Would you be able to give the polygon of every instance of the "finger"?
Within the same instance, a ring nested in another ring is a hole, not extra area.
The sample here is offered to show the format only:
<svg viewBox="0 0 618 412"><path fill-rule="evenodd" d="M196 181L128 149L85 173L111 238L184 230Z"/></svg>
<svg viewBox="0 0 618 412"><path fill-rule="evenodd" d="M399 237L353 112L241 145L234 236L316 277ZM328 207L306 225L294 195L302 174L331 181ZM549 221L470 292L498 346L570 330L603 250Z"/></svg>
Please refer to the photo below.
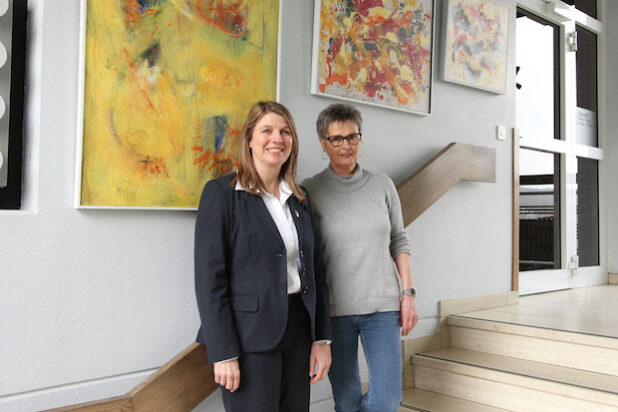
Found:
<svg viewBox="0 0 618 412"><path fill-rule="evenodd" d="M233 390L235 386L234 379L228 379L225 386L227 390L231 391Z"/></svg>
<svg viewBox="0 0 618 412"><path fill-rule="evenodd" d="M314 377L316 373L315 370L315 366L317 362L315 354L311 353L309 363L309 377L312 378Z"/></svg>
<svg viewBox="0 0 618 412"><path fill-rule="evenodd" d="M233 378L233 380L232 389L229 390L232 392L236 391L239 387L240 383L240 373L239 371L235 371Z"/></svg>
<svg viewBox="0 0 618 412"><path fill-rule="evenodd" d="M328 365L324 362L320 363L318 361L318 369L314 377L313 378L311 383L314 383L319 381L325 378L328 371L330 365Z"/></svg>
<svg viewBox="0 0 618 412"><path fill-rule="evenodd" d="M234 380L234 385L233 383L232 389L230 389L231 392L235 392L239 387L240 383L240 377L238 377L238 378Z"/></svg>
<svg viewBox="0 0 618 412"><path fill-rule="evenodd" d="M407 336L411 331L413 327L414 323L412 318L410 316L406 321L405 325L402 331L403 336Z"/></svg>
<svg viewBox="0 0 618 412"><path fill-rule="evenodd" d="M313 358L310 364L310 371L309 375L311 379L310 380L310 384L313 384L321 379L319 379L320 366L318 361L316 357L314 355Z"/></svg>
<svg viewBox="0 0 618 412"><path fill-rule="evenodd" d="M317 375L319 381L325 378L328 369L324 363L319 367Z"/></svg>

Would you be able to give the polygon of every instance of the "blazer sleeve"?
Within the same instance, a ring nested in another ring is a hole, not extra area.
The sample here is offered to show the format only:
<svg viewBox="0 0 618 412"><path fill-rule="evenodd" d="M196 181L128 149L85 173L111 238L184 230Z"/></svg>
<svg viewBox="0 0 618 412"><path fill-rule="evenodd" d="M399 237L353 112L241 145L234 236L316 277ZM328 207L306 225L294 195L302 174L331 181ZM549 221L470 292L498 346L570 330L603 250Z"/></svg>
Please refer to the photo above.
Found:
<svg viewBox="0 0 618 412"><path fill-rule="evenodd" d="M320 234L316 227L311 207L311 203L307 191L305 190L308 199L307 204L308 210L311 217L311 224L314 235L314 265L316 288L316 305L315 336L316 340L332 340L332 335L330 315L329 292L328 285L326 281L326 268L321 250Z"/></svg>
<svg viewBox="0 0 618 412"><path fill-rule="evenodd" d="M207 183L203 191L197 213L195 231L194 258L195 287L197 302L201 323L201 336L205 344L210 363L240 356L240 345L231 307L228 272L230 224L230 207L231 195L225 191L224 183L214 180Z"/></svg>

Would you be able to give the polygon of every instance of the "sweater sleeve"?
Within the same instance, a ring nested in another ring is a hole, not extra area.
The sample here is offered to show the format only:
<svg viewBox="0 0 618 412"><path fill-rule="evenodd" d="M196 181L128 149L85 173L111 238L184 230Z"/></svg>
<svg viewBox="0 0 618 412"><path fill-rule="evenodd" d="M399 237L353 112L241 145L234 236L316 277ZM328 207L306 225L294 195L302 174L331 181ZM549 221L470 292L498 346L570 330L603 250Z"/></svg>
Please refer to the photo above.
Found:
<svg viewBox="0 0 618 412"><path fill-rule="evenodd" d="M385 185L386 197L389 210L391 226L390 243L390 252L393 259L395 259L399 254L404 253L411 254L410 242L404 227L402 209L398 193L394 184L388 176L385 176Z"/></svg>

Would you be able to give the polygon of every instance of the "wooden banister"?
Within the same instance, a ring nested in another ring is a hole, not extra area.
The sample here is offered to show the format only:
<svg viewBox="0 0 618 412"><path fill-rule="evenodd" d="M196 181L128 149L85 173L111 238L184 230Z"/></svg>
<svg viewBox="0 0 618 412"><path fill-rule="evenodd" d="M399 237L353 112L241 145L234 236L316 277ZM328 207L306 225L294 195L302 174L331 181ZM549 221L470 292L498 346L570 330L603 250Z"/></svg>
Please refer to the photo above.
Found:
<svg viewBox="0 0 618 412"><path fill-rule="evenodd" d="M124 396L50 410L57 412L146 412L155 411L190 412L219 386L213 380L212 367L209 363L205 347L201 344L193 343ZM458 143L451 143L399 185L398 190L403 209L404 222L406 227L459 181L495 182L495 149L481 147Z"/></svg>
<svg viewBox="0 0 618 412"><path fill-rule="evenodd" d="M219 386L212 379L212 366L209 362L204 345L193 343L143 381L126 395L94 402L75 405L51 410L58 412L73 411L86 412L133 412L160 411L187 412L192 410Z"/></svg>
<svg viewBox="0 0 618 412"><path fill-rule="evenodd" d="M451 143L407 178L397 187L403 210L404 225L408 226L443 195L460 181L488 182L495 183L496 155L495 149L460 143Z"/></svg>

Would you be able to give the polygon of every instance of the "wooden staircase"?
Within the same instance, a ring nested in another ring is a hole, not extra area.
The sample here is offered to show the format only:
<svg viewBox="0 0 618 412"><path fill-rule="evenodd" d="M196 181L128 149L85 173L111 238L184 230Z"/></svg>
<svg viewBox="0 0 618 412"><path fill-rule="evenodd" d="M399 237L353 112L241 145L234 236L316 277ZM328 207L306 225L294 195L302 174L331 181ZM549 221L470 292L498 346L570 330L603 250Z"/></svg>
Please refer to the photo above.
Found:
<svg viewBox="0 0 618 412"><path fill-rule="evenodd" d="M450 315L446 320L450 342L448 347L412 355L415 388L405 392L404 405L407 409L423 411L524 411L528 412L573 411L618 411L618 339L614 338L485 320L459 315Z"/></svg>

